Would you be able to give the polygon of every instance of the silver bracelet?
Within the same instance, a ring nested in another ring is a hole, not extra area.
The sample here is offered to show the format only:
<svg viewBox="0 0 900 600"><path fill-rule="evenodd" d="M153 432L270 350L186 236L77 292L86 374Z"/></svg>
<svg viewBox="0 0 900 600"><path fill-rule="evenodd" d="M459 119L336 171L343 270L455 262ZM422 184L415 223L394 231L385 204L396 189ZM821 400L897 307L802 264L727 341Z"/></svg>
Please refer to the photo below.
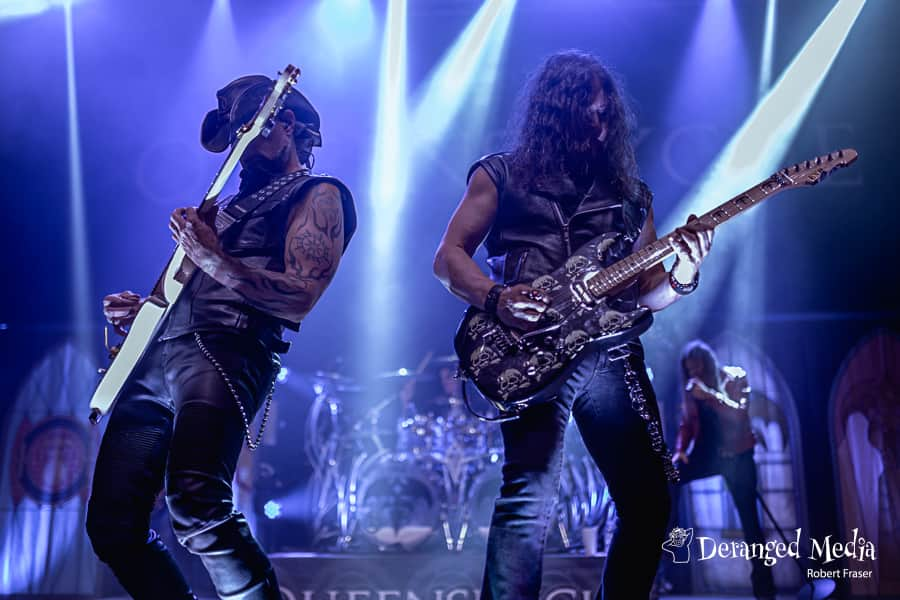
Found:
<svg viewBox="0 0 900 600"><path fill-rule="evenodd" d="M699 269L695 274L693 279L690 283L686 284L681 283L674 277L674 269L668 272L669 283L672 289L679 295L686 295L695 291L699 284Z"/></svg>

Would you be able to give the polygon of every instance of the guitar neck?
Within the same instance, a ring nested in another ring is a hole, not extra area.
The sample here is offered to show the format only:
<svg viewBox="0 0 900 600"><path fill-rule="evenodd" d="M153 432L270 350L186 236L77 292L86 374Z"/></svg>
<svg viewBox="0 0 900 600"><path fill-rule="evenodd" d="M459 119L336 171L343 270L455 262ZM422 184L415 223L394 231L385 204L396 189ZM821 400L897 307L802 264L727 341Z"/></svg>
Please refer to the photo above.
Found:
<svg viewBox="0 0 900 600"><path fill-rule="evenodd" d="M209 210L216 201L228 180L231 175L237 166L244 150L251 140L245 140L241 139L237 143L233 144L223 164L216 174L199 207L200 211Z"/></svg>
<svg viewBox="0 0 900 600"><path fill-rule="evenodd" d="M198 208L200 212L210 210L222 191L229 178L239 163L240 158L250 141L249 136L245 136L233 144L224 162L217 172L201 202ZM152 295L165 302L171 303L175 298L168 298L164 289L164 283L168 274L172 271L176 261L180 264L176 265L181 268L181 262L186 260L180 247L176 247L169 259L165 267L153 288Z"/></svg>
<svg viewBox="0 0 900 600"><path fill-rule="evenodd" d="M591 293L598 297L602 297L610 291L627 283L642 273L674 254L670 244L677 234L673 231L597 273L586 284ZM792 187L794 182L783 169L760 183L716 207L698 218L699 222L711 227L715 228L759 203L785 189Z"/></svg>

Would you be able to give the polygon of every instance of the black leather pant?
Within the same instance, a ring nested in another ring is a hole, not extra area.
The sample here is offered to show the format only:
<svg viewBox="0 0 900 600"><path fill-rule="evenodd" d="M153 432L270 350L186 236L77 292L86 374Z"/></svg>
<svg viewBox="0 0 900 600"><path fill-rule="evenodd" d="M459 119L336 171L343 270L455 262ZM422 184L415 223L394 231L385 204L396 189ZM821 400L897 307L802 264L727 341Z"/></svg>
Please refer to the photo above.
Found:
<svg viewBox="0 0 900 600"><path fill-rule="evenodd" d="M244 423L234 398L220 373L201 351L192 333L178 338L153 344L139 364L110 415L97 460L87 518L87 530L97 556L109 565L125 589L135 598L169 599L194 598L189 586L162 541L148 527L155 499L164 487L174 530L180 543L201 558L220 597L247 599L281 598L274 573L266 555L253 538L245 518L234 510L231 484L244 439ZM221 332L204 332L201 339L227 375L250 420L267 396L278 367L276 357L253 336Z"/></svg>

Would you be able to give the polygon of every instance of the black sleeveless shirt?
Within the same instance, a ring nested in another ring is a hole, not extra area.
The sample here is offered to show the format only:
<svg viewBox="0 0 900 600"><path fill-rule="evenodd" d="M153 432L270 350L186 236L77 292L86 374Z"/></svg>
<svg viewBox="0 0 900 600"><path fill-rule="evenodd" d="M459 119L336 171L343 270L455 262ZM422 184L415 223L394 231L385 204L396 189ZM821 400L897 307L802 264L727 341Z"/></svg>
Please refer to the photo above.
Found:
<svg viewBox="0 0 900 600"><path fill-rule="evenodd" d="M579 189L570 178L561 174L557 179L530 186L516 180L510 167L508 153L496 153L482 158L469 169L468 180L479 166L484 169L496 187L498 196L498 211L484 244L487 251L491 278L496 282L506 284L527 283L560 267L573 252L596 236L612 231L620 232L632 244L623 244L627 248L632 248L646 220L652 201L652 194L643 182L638 183L636 197L626 197L613 191L611 184L597 179L589 189ZM636 283L617 297L631 306L636 305L637 289ZM626 253L611 258L618 260L625 257Z"/></svg>
<svg viewBox="0 0 900 600"><path fill-rule="evenodd" d="M310 189L319 183L330 183L340 189L343 212L344 246L345 251L356 228L356 213L352 196L348 188L336 178L302 173L267 197L264 201L231 225L218 231L223 251L251 268L283 272L285 268L284 260L285 244L291 211L305 196ZM251 333L272 349L279 352L287 351L289 345L282 340L283 328L299 330L300 323L288 321L268 314L250 305L240 294L222 285L205 273L198 270L187 283L166 319L160 339L170 339L197 331L225 329ZM229 206L239 202L248 194L248 189L226 202Z"/></svg>

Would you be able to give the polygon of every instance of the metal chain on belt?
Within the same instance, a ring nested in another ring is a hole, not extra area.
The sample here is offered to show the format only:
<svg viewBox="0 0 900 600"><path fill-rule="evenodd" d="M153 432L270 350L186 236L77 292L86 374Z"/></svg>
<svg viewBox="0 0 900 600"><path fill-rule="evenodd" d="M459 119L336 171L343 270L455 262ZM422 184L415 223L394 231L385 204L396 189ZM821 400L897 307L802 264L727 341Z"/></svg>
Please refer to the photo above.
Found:
<svg viewBox="0 0 900 600"><path fill-rule="evenodd" d="M679 483L680 475L672 462L672 456L663 438L661 424L658 414L650 410L637 373L627 359L623 361L625 366L625 380L632 407L646 423L647 429L650 436L652 449L662 459L665 474L668 481L672 483Z"/></svg>
<svg viewBox="0 0 900 600"><path fill-rule="evenodd" d="M266 399L263 417L259 430L254 440L251 430L251 423L244 406L239 397L229 378L221 365L211 353L203 342L199 332L194 332L194 337L202 353L220 374L226 386L232 395L242 417L247 444L250 451L255 451L260 445L270 414L271 404L275 386L275 380L274 377Z"/></svg>

